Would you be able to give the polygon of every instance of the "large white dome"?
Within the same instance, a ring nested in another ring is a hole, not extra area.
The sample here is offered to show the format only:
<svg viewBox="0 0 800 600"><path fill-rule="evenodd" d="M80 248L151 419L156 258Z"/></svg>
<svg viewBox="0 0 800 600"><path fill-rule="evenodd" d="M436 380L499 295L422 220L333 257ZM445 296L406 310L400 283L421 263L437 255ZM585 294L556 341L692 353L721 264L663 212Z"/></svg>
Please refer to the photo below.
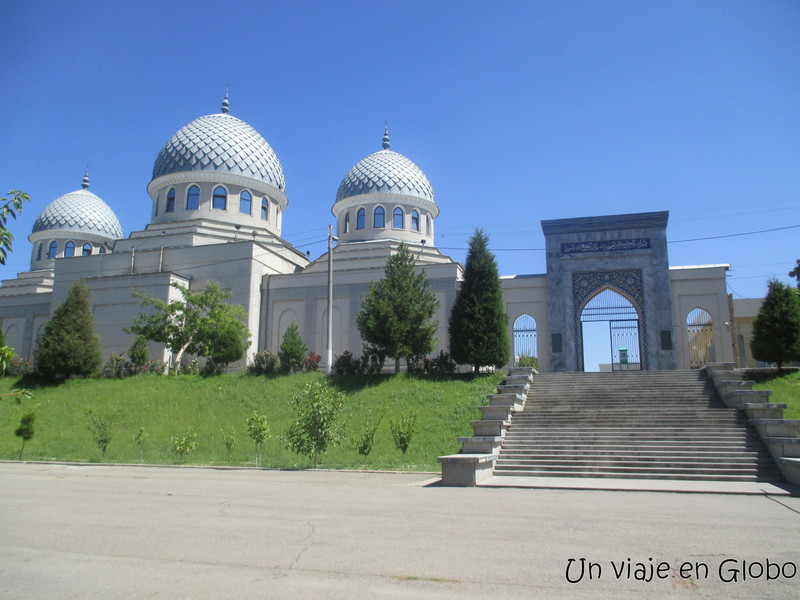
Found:
<svg viewBox="0 0 800 600"><path fill-rule="evenodd" d="M366 157L351 168L342 181L337 191L336 202L355 196L366 194L381 193L398 194L417 197L435 203L435 197L433 189L429 181L420 168L405 156L389 149L388 131L384 136L383 149Z"/></svg>
<svg viewBox="0 0 800 600"><path fill-rule="evenodd" d="M192 171L211 171L235 174L258 179L284 191L285 181L282 166L271 146L252 126L224 112L198 118L176 132L160 151L154 165L152 179L173 173Z"/></svg>

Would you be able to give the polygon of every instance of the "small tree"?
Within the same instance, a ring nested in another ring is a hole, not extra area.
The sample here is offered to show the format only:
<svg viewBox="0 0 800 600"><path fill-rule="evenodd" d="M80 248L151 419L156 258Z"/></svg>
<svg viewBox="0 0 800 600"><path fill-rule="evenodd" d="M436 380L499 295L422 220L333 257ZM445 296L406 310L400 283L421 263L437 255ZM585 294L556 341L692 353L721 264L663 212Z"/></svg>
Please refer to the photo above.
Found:
<svg viewBox="0 0 800 600"><path fill-rule="evenodd" d="M775 364L780 372L784 363L800 359L800 299L798 290L775 279L768 281L768 292L753 323L753 333L751 343L751 349L754 359Z"/></svg>
<svg viewBox="0 0 800 600"><path fill-rule="evenodd" d="M125 329L126 332L144 336L148 340L164 344L173 354L175 365L179 365L185 352L199 356L210 356L216 362L226 364L242 357L250 335L244 322L245 315L243 307L223 302L231 295L222 291L214 281L210 281L203 292L194 292L176 282L170 284L181 293L181 298L167 302L146 294L134 292L134 296L140 298L140 306L153 309L137 316L133 325Z"/></svg>
<svg viewBox="0 0 800 600"><path fill-rule="evenodd" d="M261 451L263 442L269 437L269 429L266 415L259 415L255 410L247 420L247 428L248 434L255 443L256 455L256 466L260 466L261 462Z"/></svg>
<svg viewBox="0 0 800 600"><path fill-rule="evenodd" d="M230 455L234 449L238 444L238 440L237 435L235 429L231 428L229 430L221 429L220 432L222 436L224 446Z"/></svg>
<svg viewBox="0 0 800 600"><path fill-rule="evenodd" d="M284 334L279 351L280 370L287 375L302 370L307 351L307 347L300 335L298 327L295 323L291 323Z"/></svg>
<svg viewBox="0 0 800 600"><path fill-rule="evenodd" d="M149 433L148 435L142 426L138 431L133 437L134 442L135 442L139 449L140 455L140 461L144 464L144 460L143 453L144 447L149 439Z"/></svg>
<svg viewBox="0 0 800 600"><path fill-rule="evenodd" d="M367 459L374 447L376 432L379 425L383 417L382 415L375 421L368 419L361 431L353 436L352 441L358 453L364 457L364 466L367 467Z"/></svg>
<svg viewBox="0 0 800 600"><path fill-rule="evenodd" d="M66 300L56 309L52 318L45 326L44 333L36 353L36 363L38 372L47 378L68 377L75 375L86 376L95 373L102 362L102 357L99 338L95 333L94 320L89 302L90 290L82 281L77 281L69 289Z"/></svg>
<svg viewBox="0 0 800 600"><path fill-rule="evenodd" d="M464 279L458 292L451 313L449 323L450 348L453 359L460 364L472 364L475 372L479 372L480 366L491 365L501 367L508 361L510 354L510 345L507 322L498 270L494 256L488 249L488 236L483 230L477 229L470 240L464 273Z"/></svg>
<svg viewBox="0 0 800 600"><path fill-rule="evenodd" d="M197 446L197 436L192 427L188 427L185 433L174 436L172 443L172 451L183 461L189 453L195 450Z"/></svg>
<svg viewBox="0 0 800 600"><path fill-rule="evenodd" d="M29 195L20 191L10 190L7 195L11 198L0 197L0 264L5 265L8 254L12 248L13 236L7 227L9 217L15 219L22 210L23 202L29 200Z"/></svg>
<svg viewBox="0 0 800 600"><path fill-rule="evenodd" d="M85 413L89 420L88 429L92 434L97 445L101 452L101 454L104 458L108 446L111 440L111 431L113 420L110 418L98 415L89 410Z"/></svg>
<svg viewBox="0 0 800 600"><path fill-rule="evenodd" d="M329 387L323 379L307 384L302 395L291 397L290 402L298 414L296 421L291 426L282 439L284 447L296 453L311 457L313 468L316 468L319 455L332 445L339 441L340 433L339 429L336 425L336 420L343 407L344 399L342 394Z"/></svg>
<svg viewBox="0 0 800 600"><path fill-rule="evenodd" d="M142 335L137 335L133 343L128 350L128 355L132 363L137 367L141 369L147 364L149 357L148 340Z"/></svg>
<svg viewBox="0 0 800 600"><path fill-rule="evenodd" d="M436 297L429 289L429 284L424 271L415 274L415 259L405 244L399 245L398 252L388 259L385 268L385 276L381 281L371 283L369 291L356 318L361 337L379 353L395 359L395 373L400 372L400 359L429 353L435 346L434 336L439 323L432 319L438 307Z"/></svg>
<svg viewBox="0 0 800 600"><path fill-rule="evenodd" d="M19 460L22 460L25 445L34 435L34 429L35 415L32 411L23 415L19 426L15 431L15 435L23 440L19 455Z"/></svg>
<svg viewBox="0 0 800 600"><path fill-rule="evenodd" d="M416 414L411 415L394 420L390 420L390 427L396 448L402 452L403 467L405 467L405 458L416 430Z"/></svg>

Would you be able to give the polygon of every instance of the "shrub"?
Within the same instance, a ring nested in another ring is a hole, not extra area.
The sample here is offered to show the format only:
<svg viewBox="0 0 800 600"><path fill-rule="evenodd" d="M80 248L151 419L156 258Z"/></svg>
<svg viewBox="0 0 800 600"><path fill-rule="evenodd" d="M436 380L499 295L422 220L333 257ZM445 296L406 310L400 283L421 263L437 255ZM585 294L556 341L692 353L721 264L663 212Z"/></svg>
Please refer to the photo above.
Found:
<svg viewBox="0 0 800 600"><path fill-rule="evenodd" d="M150 374L161 375L165 374L167 369L167 365L163 360L153 359L148 362L143 368L142 374Z"/></svg>
<svg viewBox="0 0 800 600"><path fill-rule="evenodd" d="M228 363L224 363L216 361L211 357L209 356L206 360L203 366L199 371L203 377L216 376L222 374L227 364Z"/></svg>
<svg viewBox="0 0 800 600"><path fill-rule="evenodd" d="M268 350L264 350L256 353L253 358L253 362L247 366L247 373L253 375L265 375L270 376L279 374L279 357Z"/></svg>
<svg viewBox="0 0 800 600"><path fill-rule="evenodd" d="M455 373L457 365L455 361L451 358L450 354L444 351L440 351L438 358L425 359L424 363L425 373L432 375L449 375Z"/></svg>
<svg viewBox="0 0 800 600"><path fill-rule="evenodd" d="M185 433L174 436L172 442L172 450L182 461L191 452L197 448L196 434L190 426Z"/></svg>
<svg viewBox="0 0 800 600"><path fill-rule="evenodd" d="M303 370L309 372L317 370L321 360L321 356L315 352L311 352L303 361Z"/></svg>
<svg viewBox="0 0 800 600"><path fill-rule="evenodd" d="M101 377L106 378L125 378L135 373L136 369L133 364L125 360L125 355L122 353L112 353L101 370Z"/></svg>
<svg viewBox="0 0 800 600"><path fill-rule="evenodd" d="M140 456L140 462L144 463L143 453L143 449L149 438L149 436L141 426L137 433L133 436L133 440L139 448Z"/></svg>
<svg viewBox="0 0 800 600"><path fill-rule="evenodd" d="M30 375L34 372L33 362L29 359L17 357L10 361L6 368L6 375L14 377L22 377Z"/></svg>
<svg viewBox="0 0 800 600"><path fill-rule="evenodd" d="M232 428L228 430L221 429L220 432L222 436L223 443L229 455L238 444L238 438L235 429Z"/></svg>
<svg viewBox="0 0 800 600"><path fill-rule="evenodd" d="M128 350L128 355L132 363L137 367L141 368L145 366L149 359L149 352L147 339L141 335L137 335L133 343Z"/></svg>
<svg viewBox="0 0 800 600"><path fill-rule="evenodd" d="M414 355L408 359L407 364L407 373L412 376L416 376L423 375L426 371L425 364L426 358L422 355Z"/></svg>
<svg viewBox="0 0 800 600"><path fill-rule="evenodd" d="M365 373L361 359L357 358L350 351L346 351L335 358L333 365L333 370L336 375L357 375Z"/></svg>
<svg viewBox="0 0 800 600"><path fill-rule="evenodd" d="M197 358L194 358L190 360L182 360L177 369L176 370L176 374L185 375L195 375L200 374L201 370L199 366Z"/></svg>
<svg viewBox="0 0 800 600"><path fill-rule="evenodd" d="M523 354L518 357L517 362L517 366L522 367L531 367L538 370L538 359L537 357L525 354Z"/></svg>
<svg viewBox="0 0 800 600"><path fill-rule="evenodd" d="M364 457L364 466L367 467L367 462L368 456L374 448L375 437L377 429L383 417L383 415L374 421L368 419L363 429L352 437L352 441L358 453Z"/></svg>
<svg viewBox="0 0 800 600"><path fill-rule="evenodd" d="M385 355L372 348L368 347L363 350L361 361L362 367L368 374L379 374L382 372L385 360Z"/></svg>

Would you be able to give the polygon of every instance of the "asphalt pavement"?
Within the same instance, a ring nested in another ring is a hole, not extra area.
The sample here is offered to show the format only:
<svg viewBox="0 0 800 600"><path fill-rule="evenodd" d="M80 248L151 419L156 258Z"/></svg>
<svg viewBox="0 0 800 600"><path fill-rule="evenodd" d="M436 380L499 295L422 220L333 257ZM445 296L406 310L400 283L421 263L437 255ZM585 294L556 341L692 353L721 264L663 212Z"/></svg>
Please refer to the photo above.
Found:
<svg viewBox="0 0 800 600"><path fill-rule="evenodd" d="M800 598L800 498L786 495L690 493L502 488L446 488L433 484L425 474L71 465L9 462L0 464L0 596L4 598L292 598L316 600L330 598L461 598Z"/></svg>

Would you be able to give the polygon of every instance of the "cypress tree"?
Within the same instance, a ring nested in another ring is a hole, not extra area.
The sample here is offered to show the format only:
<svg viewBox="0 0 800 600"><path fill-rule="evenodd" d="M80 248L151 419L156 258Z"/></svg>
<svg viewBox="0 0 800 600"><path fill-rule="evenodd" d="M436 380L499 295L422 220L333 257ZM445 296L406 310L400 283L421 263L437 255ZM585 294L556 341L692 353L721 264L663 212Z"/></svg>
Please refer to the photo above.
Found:
<svg viewBox="0 0 800 600"><path fill-rule="evenodd" d="M507 363L510 356L510 344L508 332L507 316L505 312L498 268L494 256L488 249L488 236L483 230L477 229L470 240L463 280L451 312L449 323L450 349L452 357L458 364L472 364L476 373L481 366L492 365L499 367Z"/></svg>
<svg viewBox="0 0 800 600"><path fill-rule="evenodd" d="M95 373L102 361L102 357L99 337L95 333L94 320L89 302L90 290L80 279L72 285L68 292L66 300L56 309L52 318L45 326L44 333L36 353L36 366L40 374L48 378L67 377L74 375L86 376Z"/></svg>
<svg viewBox="0 0 800 600"><path fill-rule="evenodd" d="M397 253L389 257L384 269L385 277L377 282L372 282L368 293L356 318L361 337L378 352L395 359L395 373L400 371L400 359L430 353L435 345L435 333L438 326L438 321L431 321L438 307L436 296L429 290L429 284L425 272L416 273L414 257L405 244L400 244Z"/></svg>
<svg viewBox="0 0 800 600"><path fill-rule="evenodd" d="M296 323L291 323L284 334L279 351L280 367L281 371L286 374L290 374L302 370L302 364L308 350L300 334Z"/></svg>
<svg viewBox="0 0 800 600"><path fill-rule="evenodd" d="M800 359L800 294L797 290L772 278L768 283L768 292L753 324L753 336L751 342L751 349L754 359L770 363L775 363L780 371L784 363Z"/></svg>

